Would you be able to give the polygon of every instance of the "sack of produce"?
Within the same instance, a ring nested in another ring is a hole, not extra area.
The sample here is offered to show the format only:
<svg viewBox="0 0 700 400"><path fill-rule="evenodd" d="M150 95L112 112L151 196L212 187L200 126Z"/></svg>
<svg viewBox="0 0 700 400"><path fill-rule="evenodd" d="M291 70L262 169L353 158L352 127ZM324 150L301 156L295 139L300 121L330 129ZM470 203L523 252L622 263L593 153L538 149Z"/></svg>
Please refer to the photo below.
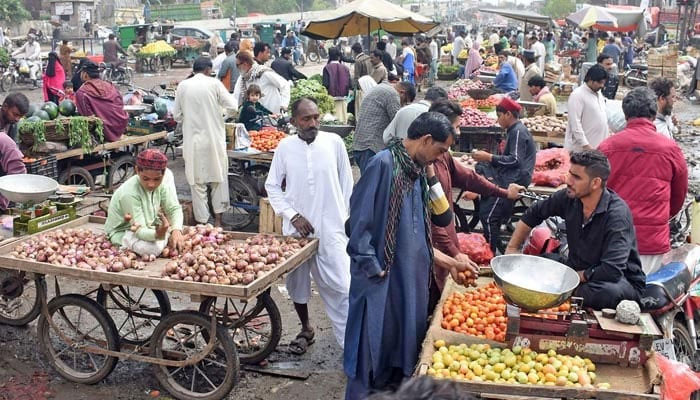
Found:
<svg viewBox="0 0 700 400"><path fill-rule="evenodd" d="M457 234L459 244L459 248L461 252L467 255L475 262L480 265L485 265L489 264L494 255L488 243L483 235L478 233L471 233L467 234L461 232Z"/></svg>
<svg viewBox="0 0 700 400"><path fill-rule="evenodd" d="M535 166L532 181L533 184L543 186L557 187L564 183L570 167L570 160L568 150L561 148L550 148L552 149L541 150L537 152Z"/></svg>

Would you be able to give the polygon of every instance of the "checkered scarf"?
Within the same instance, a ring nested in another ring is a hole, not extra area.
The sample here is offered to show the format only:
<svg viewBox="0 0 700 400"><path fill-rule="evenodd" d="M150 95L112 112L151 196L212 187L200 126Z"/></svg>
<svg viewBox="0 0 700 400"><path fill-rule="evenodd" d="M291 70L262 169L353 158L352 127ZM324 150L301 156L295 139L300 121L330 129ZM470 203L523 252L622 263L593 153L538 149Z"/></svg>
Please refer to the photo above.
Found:
<svg viewBox="0 0 700 400"><path fill-rule="evenodd" d="M385 257L386 272L389 272L394 260L397 230L399 222L401 208L405 195L412 187L416 179L420 179L422 195L424 204L424 220L426 236L426 240L430 250L431 263L433 257L430 223L429 198L429 189L424 169L414 162L406 150L401 139L395 138L389 144L388 148L392 155L393 159L393 167L389 201L389 208L385 238L384 259Z"/></svg>

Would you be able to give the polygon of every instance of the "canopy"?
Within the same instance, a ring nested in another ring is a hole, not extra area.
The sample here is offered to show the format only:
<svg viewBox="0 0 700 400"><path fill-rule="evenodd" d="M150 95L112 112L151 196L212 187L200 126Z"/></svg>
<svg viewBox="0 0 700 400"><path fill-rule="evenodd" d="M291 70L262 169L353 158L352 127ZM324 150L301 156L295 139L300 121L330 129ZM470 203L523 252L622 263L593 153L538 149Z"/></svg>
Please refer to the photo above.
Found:
<svg viewBox="0 0 700 400"><path fill-rule="evenodd" d="M601 26L593 26L597 29L607 31L627 32L636 31L642 38L647 30L647 24L643 9L638 7L630 6L624 6L606 5L605 10L616 18L618 23L617 27Z"/></svg>
<svg viewBox="0 0 700 400"><path fill-rule="evenodd" d="M582 9L568 16L566 19L581 28L587 29L593 26L618 27L618 23L617 18L614 16L604 8L595 6L591 6Z"/></svg>
<svg viewBox="0 0 700 400"><path fill-rule="evenodd" d="M479 8L481 12L493 13L504 17L530 24L541 26L543 27L554 26L555 24L551 17L539 14L534 12L523 10L495 9L489 8Z"/></svg>
<svg viewBox="0 0 700 400"><path fill-rule="evenodd" d="M381 29L398 36L405 36L429 31L440 24L428 18L405 9L400 6L385 0L355 0L329 13L327 17L309 22L302 34L314 39L334 39L340 37L367 35L371 32Z"/></svg>

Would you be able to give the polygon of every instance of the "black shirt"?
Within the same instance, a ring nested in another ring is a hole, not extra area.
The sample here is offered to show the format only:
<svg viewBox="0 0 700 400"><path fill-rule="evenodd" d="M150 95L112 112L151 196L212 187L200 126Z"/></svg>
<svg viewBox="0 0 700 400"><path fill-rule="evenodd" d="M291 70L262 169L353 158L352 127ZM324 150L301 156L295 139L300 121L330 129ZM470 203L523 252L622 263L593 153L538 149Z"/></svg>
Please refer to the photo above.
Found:
<svg viewBox="0 0 700 400"><path fill-rule="evenodd" d="M271 67L274 71L288 81L293 80L302 79L306 79L306 76L296 70L293 65L291 61L287 60L283 57L278 57L272 62Z"/></svg>
<svg viewBox="0 0 700 400"><path fill-rule="evenodd" d="M631 285L640 292L644 287L646 278L641 265L631 211L625 202L615 193L608 189L604 190L603 194L595 210L588 221L583 220L583 204L579 199L567 197L567 189L556 192L548 199L534 203L522 216L522 222L533 228L552 215L564 218L566 225L566 232L569 249L568 266L578 271L585 270L584 275L587 281L597 281L618 282L623 275Z"/></svg>
<svg viewBox="0 0 700 400"><path fill-rule="evenodd" d="M619 86L619 79L617 76L610 74L606 82L604 87L601 89L601 93L605 98L609 99L614 100Z"/></svg>
<svg viewBox="0 0 700 400"><path fill-rule="evenodd" d="M493 155L491 164L496 170L498 185L505 188L511 183L516 183L526 187L530 184L534 170L536 150L535 144L529 131L522 122L518 121L507 129L506 142L502 155Z"/></svg>

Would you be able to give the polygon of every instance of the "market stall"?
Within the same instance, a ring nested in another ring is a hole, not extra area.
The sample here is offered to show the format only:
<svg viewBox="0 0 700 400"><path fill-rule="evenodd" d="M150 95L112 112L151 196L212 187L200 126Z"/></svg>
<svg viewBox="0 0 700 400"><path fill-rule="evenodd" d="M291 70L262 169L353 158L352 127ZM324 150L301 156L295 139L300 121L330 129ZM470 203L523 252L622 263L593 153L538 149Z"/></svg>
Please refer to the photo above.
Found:
<svg viewBox="0 0 700 400"><path fill-rule="evenodd" d="M256 363L264 360L277 345L281 335L280 313L269 293L269 286L284 274L292 271L316 252L319 241L221 231L208 226L185 228L186 247L191 249L181 254L164 251L160 258L142 259L113 247L103 235L104 218L83 217L41 233L17 240L0 248L0 256L6 269L18 271L18 278L35 285L34 298L25 299L31 307L21 322L27 323L40 314L37 326L39 346L56 372L72 382L89 384L101 381L112 371L119 359L154 363L154 373L161 386L177 399L203 398L218 399L225 398L238 382L239 360ZM45 274L80 280L99 288L96 301L79 294L58 295L51 300L47 299ZM171 311L166 290L189 294L197 304L192 311ZM78 244L75 248L59 243L66 240ZM6 187L0 182L0 191L7 196ZM214 258L226 261L215 265Z"/></svg>

